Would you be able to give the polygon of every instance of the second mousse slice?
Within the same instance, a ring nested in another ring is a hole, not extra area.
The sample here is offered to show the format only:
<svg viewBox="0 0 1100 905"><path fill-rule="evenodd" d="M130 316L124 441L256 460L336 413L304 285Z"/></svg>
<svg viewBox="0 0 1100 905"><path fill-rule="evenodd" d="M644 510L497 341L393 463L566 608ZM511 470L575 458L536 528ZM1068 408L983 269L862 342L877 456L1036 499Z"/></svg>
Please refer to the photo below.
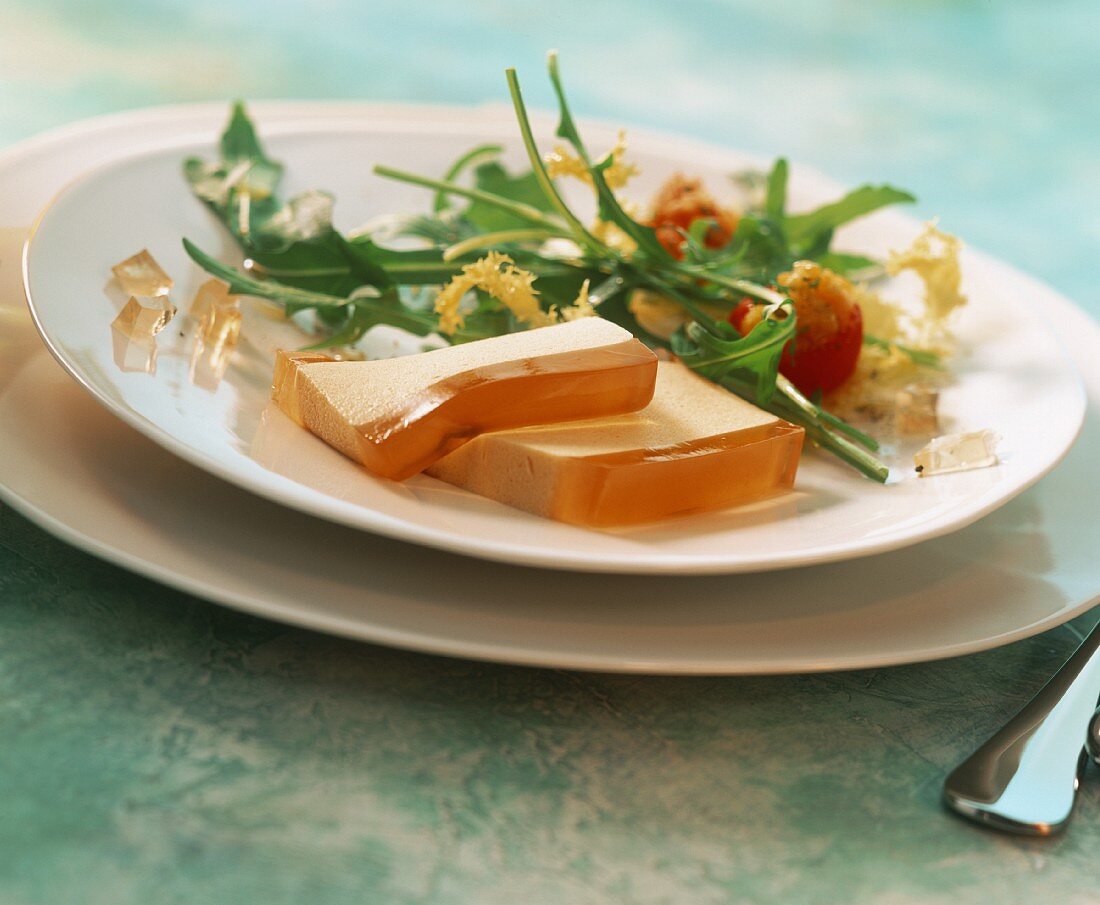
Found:
<svg viewBox="0 0 1100 905"><path fill-rule="evenodd" d="M657 367L656 355L624 329L602 318L594 317L436 350L413 356L375 361L331 361L309 354L279 353L272 395L283 411L330 445L382 477L401 480L411 477L484 432L618 415L643 409L653 396Z"/></svg>
<svg viewBox="0 0 1100 905"><path fill-rule="evenodd" d="M660 362L653 401L634 414L564 425L531 427L483 435L432 466L427 474L478 494L540 516L587 527L618 527L744 504L791 489L798 465L805 430L758 408L675 362Z"/></svg>

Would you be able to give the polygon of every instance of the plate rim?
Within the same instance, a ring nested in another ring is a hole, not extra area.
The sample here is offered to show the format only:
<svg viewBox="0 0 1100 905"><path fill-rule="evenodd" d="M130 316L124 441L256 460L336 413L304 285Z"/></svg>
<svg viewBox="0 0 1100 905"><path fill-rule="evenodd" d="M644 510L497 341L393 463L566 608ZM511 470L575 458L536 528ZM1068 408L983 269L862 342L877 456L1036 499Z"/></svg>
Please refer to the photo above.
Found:
<svg viewBox="0 0 1100 905"><path fill-rule="evenodd" d="M85 552L161 584L245 613L301 628L428 655L533 668L565 669L596 673L665 676L759 676L802 675L895 667L945 660L989 650L1032 637L1063 624L1100 604L1100 593L1012 630L952 645L874 656L852 654L810 665L762 660L730 666L727 659L697 659L658 664L652 660L620 658L609 662L609 655L539 650L498 643L458 640L442 635L385 628L373 624L318 615L307 609L293 609L253 596L229 591L89 538L0 484L0 499L42 529Z"/></svg>
<svg viewBox="0 0 1100 905"><path fill-rule="evenodd" d="M22 246L21 263L23 290L35 328L49 352L65 371L106 410L184 461L249 492L304 513L359 530L452 553L515 565L571 572L644 575L728 575L779 571L858 559L902 549L964 529L993 512L1036 484L1063 461L1080 435L1088 405L1080 370L1070 357L1070 370L1074 387L1074 429L1057 456L1029 474L1016 487L947 520L940 519L904 533L818 546L807 552L778 551L743 560L724 555L647 552L614 555L571 550L567 559L550 550L527 546L513 547L511 541L466 537L456 532L414 523L316 491L285 477L272 484L243 473L192 447L119 402L82 375L78 367L50 337L41 319L30 285L31 258L39 229L55 206L67 193L105 173L194 144L197 138L181 136L157 146L117 156L77 175L56 191L37 216ZM269 136L291 137L328 131L367 134L404 122L422 133L436 126L418 117L429 112L471 117L459 126L508 125L489 107L433 105L420 109L393 105L394 116L391 121L373 119L368 123L341 123L327 112L303 122L289 122L271 128ZM1026 279L1044 294L1072 307L1073 303L1056 290L999 259L968 247L964 254L1011 279ZM643 137L716 155L742 152L643 128L635 131ZM831 186L838 183L810 167L796 168ZM587 121L590 127L612 131L613 127L600 121ZM1064 344L1055 331L1048 331L1054 342L1064 349ZM214 104L199 104L186 107L212 109ZM172 107L158 107L153 112L168 113ZM79 123L67 128L79 135ZM368 105L380 111L386 105Z"/></svg>

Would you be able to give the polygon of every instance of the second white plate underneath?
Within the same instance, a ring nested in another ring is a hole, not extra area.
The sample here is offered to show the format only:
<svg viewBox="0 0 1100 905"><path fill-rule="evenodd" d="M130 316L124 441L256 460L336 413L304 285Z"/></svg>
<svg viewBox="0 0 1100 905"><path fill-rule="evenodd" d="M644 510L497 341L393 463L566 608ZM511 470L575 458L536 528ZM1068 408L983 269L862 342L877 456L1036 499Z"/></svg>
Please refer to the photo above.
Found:
<svg viewBox="0 0 1100 905"><path fill-rule="evenodd" d="M1003 464L991 469L922 480L899 470L891 484L881 487L820 456L806 456L794 494L757 507L697 516L626 531L593 532L544 521L423 477L401 484L376 480L266 407L273 349L290 341L262 318L251 318L238 359L215 394L189 383L184 337L164 342L156 375L120 372L113 363L110 324L117 310L103 291L112 264L146 246L175 278L177 299L185 303L204 276L179 247L183 235L215 253L230 253L224 232L190 195L180 175L180 161L189 154L213 155L211 144L184 143L109 165L75 182L47 209L27 250L26 281L38 325L58 359L104 406L172 452L242 487L311 514L402 540L506 562L585 571L694 574L755 571L840 560L890 550L959 529L992 511L1035 482L1061 459L1077 434L1084 413L1084 396L1075 370L1037 312L1067 304L1049 289L1021 289L1021 275L976 253L965 256L966 289L973 300L957 326L964 352L957 382L943 397L948 423L960 429L992 428L1002 436ZM513 126L473 115L468 122L376 118L367 126L340 121L269 134L271 152L289 165L288 193L320 185L338 196L337 225L348 228L381 213L423 209L427 195L368 175L371 162L398 162L406 168L436 175L464 148L484 141L510 142ZM718 184L727 172L752 162L741 156L688 142L638 134L631 147L649 181L636 189L644 198L664 175L687 168ZM841 246L878 254L909 243L919 227L912 219L886 213L842 235ZM798 170L791 185L796 208L836 196L835 184ZM589 130L596 145L612 140L612 131L595 127Z"/></svg>

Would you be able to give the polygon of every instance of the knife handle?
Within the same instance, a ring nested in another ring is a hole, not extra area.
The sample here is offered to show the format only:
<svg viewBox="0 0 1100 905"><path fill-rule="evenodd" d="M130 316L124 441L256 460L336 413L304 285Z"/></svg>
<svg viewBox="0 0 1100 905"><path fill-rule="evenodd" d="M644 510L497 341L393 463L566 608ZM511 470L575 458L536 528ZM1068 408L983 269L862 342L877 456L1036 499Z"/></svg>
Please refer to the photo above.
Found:
<svg viewBox="0 0 1100 905"><path fill-rule="evenodd" d="M944 786L945 804L964 816L997 829L1028 835L1047 836L1061 831L1070 819L1081 776L1088 760L1086 749L1090 720L1100 697L1100 627L1099 623L1065 664L1027 705L948 776Z"/></svg>

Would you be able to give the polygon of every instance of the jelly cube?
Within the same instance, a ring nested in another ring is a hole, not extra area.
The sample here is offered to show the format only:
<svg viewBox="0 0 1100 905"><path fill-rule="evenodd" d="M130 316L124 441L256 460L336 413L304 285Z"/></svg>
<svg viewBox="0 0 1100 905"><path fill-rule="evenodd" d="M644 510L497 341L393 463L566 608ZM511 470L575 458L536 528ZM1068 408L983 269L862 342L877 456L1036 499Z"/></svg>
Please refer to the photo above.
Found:
<svg viewBox="0 0 1100 905"><path fill-rule="evenodd" d="M135 339L124 331L113 325L111 331L114 362L119 369L125 372L138 372L154 374L156 370L157 358L157 344L155 338L151 336L141 339Z"/></svg>
<svg viewBox="0 0 1100 905"><path fill-rule="evenodd" d="M141 297L166 296L172 288L173 282L147 250L143 250L111 268L124 292L128 295Z"/></svg>
<svg viewBox="0 0 1100 905"><path fill-rule="evenodd" d="M201 321L212 307L226 307L235 308L239 307L239 297L230 294L227 284L217 279L210 279L201 284L191 302L187 313Z"/></svg>
<svg viewBox="0 0 1100 905"><path fill-rule="evenodd" d="M189 377L194 384L212 392L216 390L223 378L240 335L242 316L238 306L211 304L202 319L196 337L191 360Z"/></svg>
<svg viewBox="0 0 1100 905"><path fill-rule="evenodd" d="M163 330L176 314L176 309L167 296L131 296L123 308L112 323L112 327L134 340L141 341L150 339Z"/></svg>

